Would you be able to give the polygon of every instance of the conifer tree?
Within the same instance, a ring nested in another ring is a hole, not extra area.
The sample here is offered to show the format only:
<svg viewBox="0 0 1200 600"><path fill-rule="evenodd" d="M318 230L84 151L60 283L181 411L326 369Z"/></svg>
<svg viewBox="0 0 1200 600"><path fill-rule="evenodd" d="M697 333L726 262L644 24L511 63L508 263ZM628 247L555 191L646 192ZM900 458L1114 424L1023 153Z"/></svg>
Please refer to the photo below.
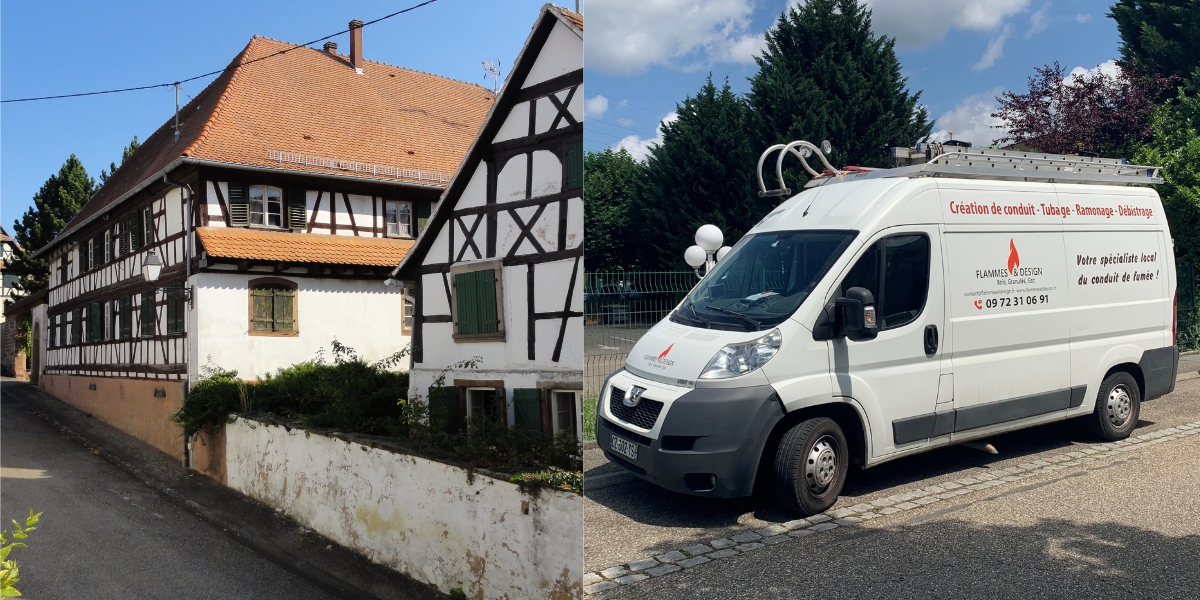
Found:
<svg viewBox="0 0 1200 600"><path fill-rule="evenodd" d="M1121 40L1120 48L1122 69L1145 75L1156 75L1171 78L1177 82L1183 82L1193 91L1200 90L1200 45L1195 38L1200 28L1200 0L1117 0L1111 7L1108 14L1116 23ZM1173 95L1174 89L1165 89L1160 94L1160 99Z"/></svg>
<svg viewBox="0 0 1200 600"><path fill-rule="evenodd" d="M33 197L34 205L28 209L19 220L14 221L14 237L24 250L18 250L10 269L19 277L17 284L18 295L23 297L45 288L48 284L49 264L45 256L34 259L30 256L56 237L96 191L96 184L77 157L73 153L64 163L58 172L50 177Z"/></svg>
<svg viewBox="0 0 1200 600"><path fill-rule="evenodd" d="M140 145L138 138L135 134L130 144L122 149L122 157L120 163L111 162L108 170L102 169L100 173L100 185L102 186L106 183L108 178L112 176L117 170L121 166L130 158Z"/></svg>
<svg viewBox="0 0 1200 600"><path fill-rule="evenodd" d="M747 97L753 115L754 147L758 152L774 144L803 139L819 145L824 139L831 142L833 149L832 165L889 166L885 147L912 145L929 135L933 125L925 108L919 105L920 92L910 94L894 49L894 39L871 33L871 13L856 0L807 0L801 5L789 7L766 33L766 48L756 60L760 70L751 80L751 90ZM807 180L800 168L789 169L789 187L795 189Z"/></svg>
<svg viewBox="0 0 1200 600"><path fill-rule="evenodd" d="M616 151L608 147L603 152L589 152L585 155L584 168L585 175L584 198L585 256L587 271L604 271L627 270L635 267L636 254L633 250L636 243L635 236L631 235L629 211L639 180L643 175L644 165L633 158L629 152L623 149Z"/></svg>

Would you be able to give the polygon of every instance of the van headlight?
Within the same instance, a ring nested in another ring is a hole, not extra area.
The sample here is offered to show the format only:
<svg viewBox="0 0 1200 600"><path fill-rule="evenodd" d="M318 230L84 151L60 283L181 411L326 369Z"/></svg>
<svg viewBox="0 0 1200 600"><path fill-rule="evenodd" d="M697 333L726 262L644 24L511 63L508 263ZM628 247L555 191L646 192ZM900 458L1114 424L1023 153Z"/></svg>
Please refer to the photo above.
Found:
<svg viewBox="0 0 1200 600"><path fill-rule="evenodd" d="M777 353L781 345L782 336L778 328L759 338L748 342L726 345L712 358L700 376L699 379L718 379L734 377L749 373L763 366Z"/></svg>

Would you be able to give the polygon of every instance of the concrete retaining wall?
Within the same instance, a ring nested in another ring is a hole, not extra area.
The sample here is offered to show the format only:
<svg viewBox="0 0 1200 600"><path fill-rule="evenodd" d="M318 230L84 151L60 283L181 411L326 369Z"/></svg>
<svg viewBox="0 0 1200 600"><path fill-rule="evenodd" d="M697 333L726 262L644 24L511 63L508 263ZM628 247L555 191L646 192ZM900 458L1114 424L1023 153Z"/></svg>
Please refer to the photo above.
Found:
<svg viewBox="0 0 1200 600"><path fill-rule="evenodd" d="M240 418L225 428L225 479L228 486L283 511L306 526L376 561L447 592L460 587L472 598L582 598L582 569L583 501L578 494L546 488L535 494L523 492L514 484L427 459L380 449L297 429Z"/></svg>
<svg viewBox="0 0 1200 600"><path fill-rule="evenodd" d="M182 382L144 379L55 375L41 376L41 386L46 392L84 412L144 441L178 459L183 457L183 432L180 426L170 421L170 417L181 409L183 398ZM155 389L162 389L166 397L155 397Z"/></svg>

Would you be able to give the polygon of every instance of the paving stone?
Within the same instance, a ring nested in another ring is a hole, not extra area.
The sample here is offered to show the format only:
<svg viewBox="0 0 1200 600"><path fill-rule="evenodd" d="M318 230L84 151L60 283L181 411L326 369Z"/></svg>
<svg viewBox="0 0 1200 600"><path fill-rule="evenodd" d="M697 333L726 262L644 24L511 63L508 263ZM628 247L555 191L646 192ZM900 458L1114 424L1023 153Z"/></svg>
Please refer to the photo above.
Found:
<svg viewBox="0 0 1200 600"><path fill-rule="evenodd" d="M583 583L585 586L603 580L602 576L596 573L592 572L584 573L583 579Z"/></svg>
<svg viewBox="0 0 1200 600"><path fill-rule="evenodd" d="M862 522L862 519L857 517L851 516L841 518L834 521L836 524L845 526L850 525L856 524Z"/></svg>
<svg viewBox="0 0 1200 600"><path fill-rule="evenodd" d="M643 560L633 561L628 564L628 569L634 572L641 571L659 564L657 560L653 558L648 558Z"/></svg>
<svg viewBox="0 0 1200 600"><path fill-rule="evenodd" d="M807 529L790 532L789 536L798 538L807 536L811 535L815 532L811 529Z"/></svg>
<svg viewBox="0 0 1200 600"><path fill-rule="evenodd" d="M1067 468L1059 464L1053 464L1043 468L1046 470L1050 471L1054 471L1061 470Z"/></svg>
<svg viewBox="0 0 1200 600"><path fill-rule="evenodd" d="M650 578L648 575L637 573L639 574L632 574L621 577L614 580L616 582L620 584L625 585L631 584L643 580Z"/></svg>
<svg viewBox="0 0 1200 600"><path fill-rule="evenodd" d="M1022 478L1018 476L1014 475L1010 475L1003 477L1001 480L1008 482L1013 482L1020 481Z"/></svg>
<svg viewBox="0 0 1200 600"><path fill-rule="evenodd" d="M916 500L915 503L921 505L925 505L941 501L941 499L934 496L929 496Z"/></svg>
<svg viewBox="0 0 1200 600"><path fill-rule="evenodd" d="M971 490L976 491L984 489L989 486L983 483L977 483L979 484L967 485L967 489Z"/></svg>
<svg viewBox="0 0 1200 600"><path fill-rule="evenodd" d="M608 579L613 579L628 574L628 572L623 566L616 566L600 571L600 575Z"/></svg>
<svg viewBox="0 0 1200 600"><path fill-rule="evenodd" d="M930 486L923 489L931 494L935 495L943 493L948 490L940 486Z"/></svg>
<svg viewBox="0 0 1200 600"><path fill-rule="evenodd" d="M674 550L655 557L658 560L665 563L669 563L679 561L688 557L678 550Z"/></svg>
<svg viewBox="0 0 1200 600"><path fill-rule="evenodd" d="M681 549L685 552L694 556L696 555L705 554L712 551L713 549L707 545L701 544L691 546Z"/></svg>
<svg viewBox="0 0 1200 600"><path fill-rule="evenodd" d="M707 555L709 558L714 560L728 557L736 555L740 553L734 549L730 548L716 551Z"/></svg>
<svg viewBox="0 0 1200 600"><path fill-rule="evenodd" d="M1040 460L1031 461L1033 462L1029 463L1035 467L1044 467L1050 464L1050 463L1044 460Z"/></svg>
<svg viewBox="0 0 1200 600"><path fill-rule="evenodd" d="M767 545L772 545L777 544L783 542L787 540L787 535L778 535L763 539L762 542Z"/></svg>
<svg viewBox="0 0 1200 600"><path fill-rule="evenodd" d="M605 581L584 586L584 592L588 594L596 593L617 587L619 584L608 581Z"/></svg>
<svg viewBox="0 0 1200 600"><path fill-rule="evenodd" d="M884 508L880 510L880 514L887 515L893 514L897 512L902 512L902 509L898 508L894 506L890 506Z"/></svg>
<svg viewBox="0 0 1200 600"><path fill-rule="evenodd" d="M860 503L849 508L858 513L862 513L874 510L874 506L872 504L864 503Z"/></svg>
<svg viewBox="0 0 1200 600"><path fill-rule="evenodd" d="M957 489L962 487L962 485L955 482L945 482L938 485L946 490L952 490Z"/></svg>
<svg viewBox="0 0 1200 600"><path fill-rule="evenodd" d="M763 543L756 542L752 542L737 546L736 549L742 552L746 552L764 547Z"/></svg>
<svg viewBox="0 0 1200 600"><path fill-rule="evenodd" d="M965 488L961 488L963 489L954 490L954 493L960 496L968 494L973 490L971 490Z"/></svg>
<svg viewBox="0 0 1200 600"><path fill-rule="evenodd" d="M740 533L730 537L736 542L743 543L756 541L762 538L764 536L752 531Z"/></svg>
<svg viewBox="0 0 1200 600"><path fill-rule="evenodd" d="M882 498L871 502L878 507L886 507L891 506L897 503L896 501L889 498Z"/></svg>
<svg viewBox="0 0 1200 600"><path fill-rule="evenodd" d="M1073 452L1068 452L1067 455L1076 458L1080 458L1086 455L1084 454L1086 453L1079 451L1071 451Z"/></svg>
<svg viewBox="0 0 1200 600"><path fill-rule="evenodd" d="M833 519L825 514L819 514L808 517L809 521L814 524L818 524L830 521Z"/></svg>
<svg viewBox="0 0 1200 600"><path fill-rule="evenodd" d="M1066 461L1070 459L1070 457L1063 455L1056 455L1047 459L1051 463L1058 463Z"/></svg>
<svg viewBox="0 0 1200 600"><path fill-rule="evenodd" d="M708 544L712 547L716 549L722 549L731 547L737 544L731 540L727 538L722 538L720 539L713 540Z"/></svg>
<svg viewBox="0 0 1200 600"><path fill-rule="evenodd" d="M661 566L648 569L644 572L650 575L657 577L677 571L682 570L682 568L674 564L668 564Z"/></svg>
<svg viewBox="0 0 1200 600"><path fill-rule="evenodd" d="M968 477L966 478L962 478L954 481L964 486L968 486L980 483L980 481L973 478Z"/></svg>
<svg viewBox="0 0 1200 600"><path fill-rule="evenodd" d="M855 514L854 511L844 508L831 511L830 510L827 514L836 520Z"/></svg>
<svg viewBox="0 0 1200 600"><path fill-rule="evenodd" d="M877 518L881 516L879 513L873 512L868 511L868 512L859 513L857 516L865 521Z"/></svg>
<svg viewBox="0 0 1200 600"><path fill-rule="evenodd" d="M909 492L910 498L917 498L924 497L929 495L929 493L923 490L917 489Z"/></svg>
<svg viewBox="0 0 1200 600"><path fill-rule="evenodd" d="M1023 479L1033 477L1037 474L1036 473L1030 472L1025 472L1027 473L1023 473L1019 476Z"/></svg>
<svg viewBox="0 0 1200 600"><path fill-rule="evenodd" d="M835 523L831 522L826 522L814 526L809 529L815 532L819 532L831 530L836 528L839 526Z"/></svg>
<svg viewBox="0 0 1200 600"><path fill-rule="evenodd" d="M951 491L939 494L936 497L943 499L948 499L957 496L956 492Z"/></svg>
<svg viewBox="0 0 1200 600"><path fill-rule="evenodd" d="M773 525L756 530L757 533L764 537L769 537L784 534L789 530L781 525Z"/></svg>
<svg viewBox="0 0 1200 600"><path fill-rule="evenodd" d="M698 556L680 561L676 564L685 568L690 568L700 564L706 563L711 561L711 559L705 556Z"/></svg>
<svg viewBox="0 0 1200 600"><path fill-rule="evenodd" d="M789 521L782 524L786 529L791 530L806 528L812 524L809 520L805 519L799 519L797 520Z"/></svg>
<svg viewBox="0 0 1200 600"><path fill-rule="evenodd" d="M983 472L984 473L979 473L972 476L975 479L982 481L988 481L993 480L997 478L996 476L989 473Z"/></svg>

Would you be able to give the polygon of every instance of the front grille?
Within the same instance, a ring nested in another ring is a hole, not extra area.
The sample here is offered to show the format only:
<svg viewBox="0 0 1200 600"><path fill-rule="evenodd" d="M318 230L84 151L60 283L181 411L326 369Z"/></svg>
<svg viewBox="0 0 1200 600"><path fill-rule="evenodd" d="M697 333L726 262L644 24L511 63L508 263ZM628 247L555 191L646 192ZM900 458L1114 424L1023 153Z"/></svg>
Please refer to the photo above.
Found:
<svg viewBox="0 0 1200 600"><path fill-rule="evenodd" d="M648 437L626 429L610 422L602 416L599 420L602 427L611 432L630 441L635 442L649 447L652 443L652 439Z"/></svg>
<svg viewBox="0 0 1200 600"><path fill-rule="evenodd" d="M661 402L644 398L633 408L627 407L623 402L625 392L614 386L610 394L609 408L611 413L620 420L648 430L653 428L664 405Z"/></svg>

